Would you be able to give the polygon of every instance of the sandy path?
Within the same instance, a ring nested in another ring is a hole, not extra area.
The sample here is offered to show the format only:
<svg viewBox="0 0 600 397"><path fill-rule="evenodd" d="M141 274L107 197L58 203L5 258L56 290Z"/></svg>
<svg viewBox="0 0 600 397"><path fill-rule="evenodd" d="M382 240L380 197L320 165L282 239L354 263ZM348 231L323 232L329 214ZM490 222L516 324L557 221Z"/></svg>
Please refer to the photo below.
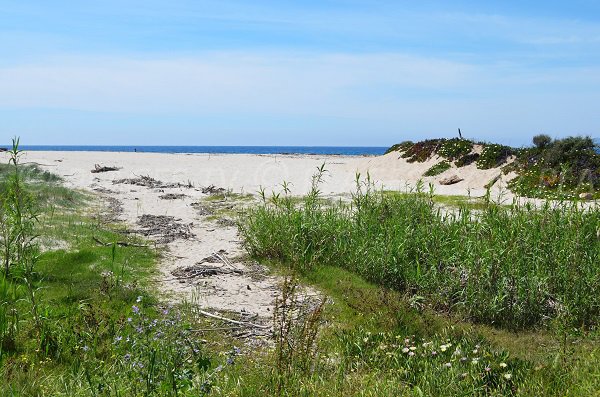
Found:
<svg viewBox="0 0 600 397"><path fill-rule="evenodd" d="M396 154L371 158L335 156L282 155L230 155L87 152L29 152L24 155L23 162L34 162L64 178L67 186L95 191L102 196L119 201L123 209L121 217L132 229L139 228L139 217L143 215L170 216L182 225L188 225L193 236L189 239L176 239L166 244L167 252L160 265L162 279L161 288L171 299L180 300L184 299L193 300L204 307L269 317L278 288L279 280L263 268L244 263L240 258L244 252L235 226L224 224L199 210L209 195L202 192L202 187L212 185L229 189L237 193L256 193L262 185L268 192L281 190L280 185L283 181L291 182L292 194L303 194L309 190L311 177L319 165L325 163L328 170L322 190L325 195L346 194L354 189L355 172L369 172L377 184L392 189L405 189L407 183L414 184L436 160L420 164L408 164ZM466 194L469 189L472 195L484 194L483 185L498 174L498 170L480 171L473 167L460 169L460 174L466 181L450 186L436 186L437 192L443 194ZM152 188L113 182L125 178L134 178L145 175L168 184L190 184L195 187ZM222 267L227 273L181 280L174 277L173 272L183 269L202 269L207 267ZM90 173L96 164L121 166L120 171L101 173ZM211 261L209 257L218 252L231 261L231 265L225 265L220 261ZM424 178L425 183L434 182L457 171L450 170L435 178ZM167 200L160 198L167 193L184 194L182 198Z"/></svg>

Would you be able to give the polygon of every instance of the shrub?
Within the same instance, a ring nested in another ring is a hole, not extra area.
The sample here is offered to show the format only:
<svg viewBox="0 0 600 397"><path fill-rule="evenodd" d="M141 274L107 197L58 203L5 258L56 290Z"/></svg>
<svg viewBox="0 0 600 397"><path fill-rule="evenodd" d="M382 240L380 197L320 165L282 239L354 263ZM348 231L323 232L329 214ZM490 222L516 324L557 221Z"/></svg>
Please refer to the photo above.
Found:
<svg viewBox="0 0 600 397"><path fill-rule="evenodd" d="M461 167L469 165L475 162L479 159L480 155L479 153L470 153L461 157L457 160L456 159L455 164L457 167Z"/></svg>
<svg viewBox="0 0 600 397"><path fill-rule="evenodd" d="M429 168L423 175L426 176L433 176L438 175L451 168L451 166L449 162L445 161L442 161L438 163Z"/></svg>
<svg viewBox="0 0 600 397"><path fill-rule="evenodd" d="M515 205L506 208L489 204L477 215L464 206L458 213L440 213L425 194L388 195L369 190L355 194L353 204L338 203L331 205L266 205L250 211L244 220L241 229L245 247L255 257L279 260L303 271L322 265L338 266L357 273L370 281L424 299L429 306L443 312L455 312L475 321L515 329L543 326L553 319L563 319L575 325L597 326L600 318L600 296L596 292L600 285L597 230L600 219L600 208L583 210L575 205L537 208Z"/></svg>
<svg viewBox="0 0 600 397"><path fill-rule="evenodd" d="M513 151L510 147L498 144L486 144L483 149L482 152L477 160L477 168L482 169L486 169L495 168L503 164L506 160L513 152Z"/></svg>
<svg viewBox="0 0 600 397"><path fill-rule="evenodd" d="M414 145L415 144L411 141L405 141L398 144L395 144L388 148L384 154L388 154L395 151L404 152Z"/></svg>
<svg viewBox="0 0 600 397"><path fill-rule="evenodd" d="M435 154L444 140L442 139L433 139L431 140L427 140L416 143L407 149L402 156L403 158L407 158L409 163L418 162L425 162Z"/></svg>
<svg viewBox="0 0 600 397"><path fill-rule="evenodd" d="M600 155L596 151L596 146L590 137L569 137L564 139L554 141L541 148L524 149L518 153L516 161L510 168L518 174L517 178L510 182L509 187L518 193L530 197L541 197L563 199L575 198L579 192L592 192L600 189Z"/></svg>
<svg viewBox="0 0 600 397"><path fill-rule="evenodd" d="M454 138L443 142L438 152L439 155L444 157L451 161L452 161L469 154L473 148L473 144L471 141L457 138Z"/></svg>
<svg viewBox="0 0 600 397"><path fill-rule="evenodd" d="M549 136L544 134L540 134L533 137L533 143L537 148L542 149L549 145L552 141L552 138Z"/></svg>

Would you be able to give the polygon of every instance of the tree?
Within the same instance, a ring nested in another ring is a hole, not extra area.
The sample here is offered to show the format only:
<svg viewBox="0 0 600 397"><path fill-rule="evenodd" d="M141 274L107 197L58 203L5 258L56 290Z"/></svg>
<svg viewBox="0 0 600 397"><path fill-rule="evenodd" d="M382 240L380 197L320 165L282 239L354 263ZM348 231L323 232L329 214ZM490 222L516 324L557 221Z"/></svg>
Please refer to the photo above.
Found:
<svg viewBox="0 0 600 397"><path fill-rule="evenodd" d="M552 138L549 136L545 134L540 134L533 137L533 143L537 148L542 149L546 148L546 147L552 143Z"/></svg>

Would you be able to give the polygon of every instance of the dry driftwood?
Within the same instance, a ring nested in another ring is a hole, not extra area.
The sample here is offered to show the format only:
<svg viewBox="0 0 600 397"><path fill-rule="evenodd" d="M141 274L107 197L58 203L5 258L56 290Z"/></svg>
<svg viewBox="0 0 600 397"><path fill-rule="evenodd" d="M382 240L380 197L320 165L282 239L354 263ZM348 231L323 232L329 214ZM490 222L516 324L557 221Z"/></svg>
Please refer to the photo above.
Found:
<svg viewBox="0 0 600 397"><path fill-rule="evenodd" d="M215 187L214 185L210 185L207 187L205 187L201 190L203 194L210 194L212 195L224 193L226 190L226 189L218 187Z"/></svg>
<svg viewBox="0 0 600 397"><path fill-rule="evenodd" d="M185 280L200 277L208 277L223 274L243 274L243 271L239 269L230 262L224 254L225 250L220 250L220 252L214 253L210 256L203 259L192 266L180 267L170 272L176 277L169 279L164 279L159 281L168 281ZM198 266L204 263L217 263L220 262L225 266L218 267L210 266L209 267L203 266ZM225 268L226 266L230 268Z"/></svg>
<svg viewBox="0 0 600 397"><path fill-rule="evenodd" d="M113 171L117 171L121 169L120 167L112 166L102 166L96 163L93 170L91 170L91 173L99 173Z"/></svg>
<svg viewBox="0 0 600 397"><path fill-rule="evenodd" d="M456 175L452 175L452 176L445 178L439 181L440 184L443 185L450 185L455 184L464 180L464 179L459 177Z"/></svg>
<svg viewBox="0 0 600 397"><path fill-rule="evenodd" d="M150 188L154 189L177 188L185 187L186 188L192 188L193 186L190 181L186 184L176 183L165 183L159 180L157 180L147 175L145 176L136 176L136 178L128 178L116 180L111 181L114 184L128 184Z"/></svg>

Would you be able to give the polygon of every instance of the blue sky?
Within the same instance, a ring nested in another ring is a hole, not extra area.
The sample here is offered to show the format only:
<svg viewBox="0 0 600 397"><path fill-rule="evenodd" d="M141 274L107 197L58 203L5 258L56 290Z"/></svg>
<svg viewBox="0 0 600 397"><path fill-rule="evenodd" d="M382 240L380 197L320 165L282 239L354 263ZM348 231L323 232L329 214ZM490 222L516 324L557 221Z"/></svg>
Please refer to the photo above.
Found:
<svg viewBox="0 0 600 397"><path fill-rule="evenodd" d="M457 126L469 137L518 145L528 144L532 135L543 132L556 137L575 134L600 135L600 2L588 0L560 1L293 1L154 1L0 1L0 139L6 143L12 135L20 135L25 144L240 145L315 145L386 146L402 140L438 136L454 137Z"/></svg>

